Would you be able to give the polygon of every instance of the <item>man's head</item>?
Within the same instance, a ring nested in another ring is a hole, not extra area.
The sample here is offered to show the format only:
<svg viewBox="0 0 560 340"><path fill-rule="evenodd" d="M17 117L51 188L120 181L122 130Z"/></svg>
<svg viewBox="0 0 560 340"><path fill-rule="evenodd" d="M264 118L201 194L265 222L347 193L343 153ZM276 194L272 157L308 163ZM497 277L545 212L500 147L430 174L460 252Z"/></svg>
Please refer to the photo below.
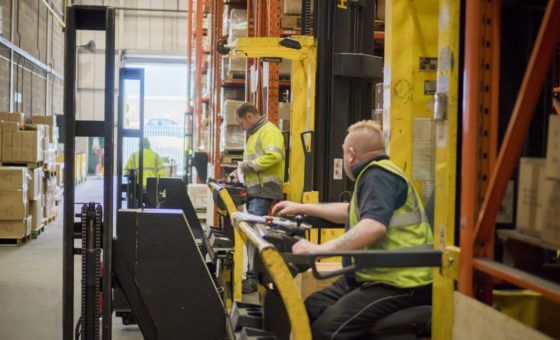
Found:
<svg viewBox="0 0 560 340"><path fill-rule="evenodd" d="M253 104L245 102L237 107L236 112L236 119L238 124L242 129L246 131L251 129L262 117L258 112L257 108Z"/></svg>
<svg viewBox="0 0 560 340"><path fill-rule="evenodd" d="M146 137L144 137L143 140L143 147L147 149L151 149L149 148L151 147L149 139Z"/></svg>
<svg viewBox="0 0 560 340"><path fill-rule="evenodd" d="M382 131L378 124L371 120L363 120L352 125L348 128L348 132L343 145L344 169L346 174L350 179L355 180L351 170L352 166L360 162L366 161L376 156L385 154L385 142Z"/></svg>

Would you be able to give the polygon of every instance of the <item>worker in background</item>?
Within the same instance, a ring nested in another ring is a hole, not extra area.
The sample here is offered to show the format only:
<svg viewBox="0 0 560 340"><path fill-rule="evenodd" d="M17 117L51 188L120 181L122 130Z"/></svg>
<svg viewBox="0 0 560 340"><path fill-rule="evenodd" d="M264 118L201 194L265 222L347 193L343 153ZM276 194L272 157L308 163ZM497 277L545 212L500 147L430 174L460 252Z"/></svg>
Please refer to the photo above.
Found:
<svg viewBox="0 0 560 340"><path fill-rule="evenodd" d="M276 215L292 215L303 214L321 217L336 223L347 223L346 232L341 236L318 246L304 239L297 242L292 249L295 254L302 254L366 249L373 250L396 250L434 243L431 228L427 221L421 200L410 180L386 155L383 134L378 125L372 121L361 121L350 127L343 145L344 169L347 176L355 182L351 203L302 204L285 201L277 204L272 211ZM432 268L370 268L346 275L330 286L309 296L304 302L310 319L314 339L356 339L365 335L376 321L397 311L411 306L431 304ZM343 266L351 265L349 258L342 258Z"/></svg>
<svg viewBox="0 0 560 340"><path fill-rule="evenodd" d="M162 158L155 152L151 150L150 143L148 138L143 138L143 177L142 181L144 189L147 183L147 178L152 177L164 177L167 175L164 167ZM126 165L125 170L139 170L139 160L140 156L139 151L135 151L129 158Z"/></svg>
<svg viewBox="0 0 560 340"><path fill-rule="evenodd" d="M257 111L256 107L249 103L243 103L236 110L236 119L238 124L247 134L247 140L243 156L243 161L236 170L229 175L228 179L233 182L238 182L242 175L248 192L248 199L246 205L248 213L261 216L269 215L273 201L283 199L283 191L285 160L285 153L284 138L280 130ZM257 290L257 282L253 270L253 260L255 249L248 247L248 270L243 285L243 293L249 293Z"/></svg>

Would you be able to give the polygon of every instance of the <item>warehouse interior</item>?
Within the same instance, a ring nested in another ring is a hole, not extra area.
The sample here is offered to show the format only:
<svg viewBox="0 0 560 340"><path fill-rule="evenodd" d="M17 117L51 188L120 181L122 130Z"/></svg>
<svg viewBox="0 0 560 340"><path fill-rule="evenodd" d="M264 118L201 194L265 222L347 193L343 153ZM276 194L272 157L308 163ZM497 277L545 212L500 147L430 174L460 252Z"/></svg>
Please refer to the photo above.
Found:
<svg viewBox="0 0 560 340"><path fill-rule="evenodd" d="M0 339L263 339L560 339L560 59L560 0L175 0L0 0L0 306Z"/></svg>

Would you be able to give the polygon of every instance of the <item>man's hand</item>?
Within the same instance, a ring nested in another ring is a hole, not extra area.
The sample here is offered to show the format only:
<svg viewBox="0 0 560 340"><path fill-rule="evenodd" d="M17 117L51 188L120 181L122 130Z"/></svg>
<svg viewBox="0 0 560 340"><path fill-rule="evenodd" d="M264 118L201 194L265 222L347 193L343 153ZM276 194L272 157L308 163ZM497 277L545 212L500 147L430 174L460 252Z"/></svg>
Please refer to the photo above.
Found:
<svg viewBox="0 0 560 340"><path fill-rule="evenodd" d="M321 250L321 246L316 244L314 244L305 239L302 239L296 243L292 246L292 252L297 255L304 255L312 253L320 252Z"/></svg>
<svg viewBox="0 0 560 340"><path fill-rule="evenodd" d="M237 170L235 170L229 174L227 178L227 180L228 182L236 184L239 183L238 173Z"/></svg>
<svg viewBox="0 0 560 340"><path fill-rule="evenodd" d="M303 205L304 204L287 201L283 201L278 203L273 207L272 211L272 215L278 215L282 216L289 215L293 215L302 214L303 212Z"/></svg>

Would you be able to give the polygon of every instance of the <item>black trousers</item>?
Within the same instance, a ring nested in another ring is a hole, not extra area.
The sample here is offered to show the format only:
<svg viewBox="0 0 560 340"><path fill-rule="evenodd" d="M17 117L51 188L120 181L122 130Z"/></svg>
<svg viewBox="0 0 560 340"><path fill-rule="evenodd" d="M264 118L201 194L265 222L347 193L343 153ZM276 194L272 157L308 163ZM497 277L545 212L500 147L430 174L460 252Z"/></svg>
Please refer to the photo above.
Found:
<svg viewBox="0 0 560 340"><path fill-rule="evenodd" d="M309 296L304 302L309 316L314 340L332 339L362 339L369 331L375 322L399 310L418 305L431 305L431 297L432 289L431 285L407 289L403 289L384 284L370 283L362 285L350 279L343 277L330 286Z"/></svg>

